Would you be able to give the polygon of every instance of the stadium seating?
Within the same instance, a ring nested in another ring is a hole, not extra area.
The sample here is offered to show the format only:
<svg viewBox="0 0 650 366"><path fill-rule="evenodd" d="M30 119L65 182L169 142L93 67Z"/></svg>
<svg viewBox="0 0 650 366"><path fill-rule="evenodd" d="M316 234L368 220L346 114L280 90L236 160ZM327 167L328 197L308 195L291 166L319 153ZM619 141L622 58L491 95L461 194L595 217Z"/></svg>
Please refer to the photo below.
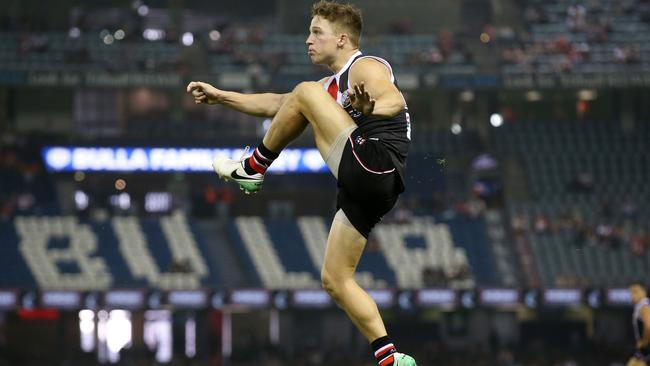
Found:
<svg viewBox="0 0 650 366"><path fill-rule="evenodd" d="M162 71L174 69L182 60L183 46L180 42L148 41L131 37L122 41L114 40L107 44L102 40L97 31L85 33L73 38L67 32L52 31L44 33L27 34L16 32L0 32L0 69L15 71L109 71L113 70L128 71ZM215 73L232 72L246 72L251 62L256 62L264 66L272 59L282 58L283 62L276 74L284 75L297 74L313 74L315 70L306 54L304 35L271 34L262 42L232 42L226 51L209 52L205 55L209 70ZM369 36L365 41L364 49L367 53L381 55L396 65L412 65L422 52L426 52L436 48L437 40L434 34ZM467 66L462 55L455 51L447 62L448 65ZM199 42L210 42L201 37ZM245 58L247 62L240 62Z"/></svg>
<svg viewBox="0 0 650 366"><path fill-rule="evenodd" d="M494 146L503 154L516 156L526 174L530 200L522 202L510 202L508 210L512 217L525 217L530 225L527 236L536 260L536 267L544 284L552 285L571 277L583 284L598 285L620 285L646 276L650 267L650 253L635 255L631 252L629 242L631 236L649 230L650 212L645 202L650 202L650 190L647 185L650 169L650 157L646 145L650 136L647 124L639 123L627 132L619 124L603 122L532 122L528 123L512 123L494 132ZM566 220L572 216L570 223L560 224L559 228L534 228L535 219L555 221ZM620 227L621 233L613 242L600 238L599 227L603 230ZM626 202L634 203L634 213L625 214L620 207ZM585 239L579 235L576 220L586 227ZM587 180L581 184L577 179L581 174Z"/></svg>
<svg viewBox="0 0 650 366"><path fill-rule="evenodd" d="M528 1L528 6L534 8L538 6L538 19L528 24L531 39L523 40L524 45L523 49L528 58L525 62L503 65L502 70L505 74L533 71L548 73L554 73L563 68L558 65L568 62L566 66L573 72L606 74L634 70L638 72L650 72L650 24L642 19L644 11L629 11L621 1L606 0L585 4L567 0L560 0L551 2ZM569 15L569 8L577 6L581 7L580 15ZM570 52L586 53L587 57L569 57ZM639 6L639 10L648 5L630 3L626 6ZM556 42L564 42L565 39L567 44L558 48ZM544 45L545 50L541 51L535 44Z"/></svg>
<svg viewBox="0 0 650 366"><path fill-rule="evenodd" d="M228 284L222 282L216 259L211 257L207 245L232 245L244 270L250 273L248 286L273 289L288 288L320 288L320 276L329 224L323 217L300 217L296 219L268 219L244 216L233 219L228 226L226 235L213 236L228 238L227 242L211 242L196 231L191 220L179 213L168 216L144 219L116 216L107 221L80 220L75 217L46 216L40 217L20 217L0 223L0 239L3 244L0 248L0 264L7 273L0 278L0 287L19 288L98 290L110 288L145 288L172 289L227 288ZM494 265L487 246L484 223L473 219L436 222L431 217L420 217L404 223L385 223L379 225L359 265L358 281L366 288L416 288L424 286L423 273L426 268L439 269L451 277L461 269L469 269L469 277L449 284L458 287L466 287L491 280ZM472 278L472 272L485 278ZM215 224L213 230L220 230Z"/></svg>

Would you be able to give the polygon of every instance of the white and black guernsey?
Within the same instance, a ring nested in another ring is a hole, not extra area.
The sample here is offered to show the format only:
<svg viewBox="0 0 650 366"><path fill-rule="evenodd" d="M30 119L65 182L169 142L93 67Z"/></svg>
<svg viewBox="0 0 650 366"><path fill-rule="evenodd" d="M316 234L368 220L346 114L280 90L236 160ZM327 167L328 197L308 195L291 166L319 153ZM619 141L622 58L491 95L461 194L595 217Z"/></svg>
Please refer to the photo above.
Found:
<svg viewBox="0 0 650 366"><path fill-rule="evenodd" d="M358 51L352 56L340 71L325 82L324 87L326 91L335 79L339 90L336 99L337 103L342 106L358 126L358 129L353 134L362 136L366 139L370 138L377 139L385 145L404 184L405 177L404 173L410 140L411 129L410 124L410 116L405 102L405 108L392 118L384 118L371 115L367 116L357 111L352 106L348 94L348 90L353 89L349 82L349 71L352 65L360 59L367 58L371 58L385 65L389 70L391 74L391 80L399 90L399 87L391 66L387 61L381 58L373 56L367 56Z"/></svg>
<svg viewBox="0 0 650 366"><path fill-rule="evenodd" d="M643 320L641 316L641 309L646 306L650 306L650 298L644 298L635 305L633 315L633 323L634 333L636 341L638 341L642 339L644 328L644 324Z"/></svg>

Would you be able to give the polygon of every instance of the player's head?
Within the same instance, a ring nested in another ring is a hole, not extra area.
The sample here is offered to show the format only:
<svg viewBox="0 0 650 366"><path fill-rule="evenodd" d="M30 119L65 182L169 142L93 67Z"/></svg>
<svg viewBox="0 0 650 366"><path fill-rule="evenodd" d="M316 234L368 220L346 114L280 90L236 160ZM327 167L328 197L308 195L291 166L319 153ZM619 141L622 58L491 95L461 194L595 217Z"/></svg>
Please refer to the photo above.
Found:
<svg viewBox="0 0 650 366"><path fill-rule="evenodd" d="M362 30L363 24L360 10L352 5L348 4L343 4L322 0L313 5L312 10L312 18L309 30L309 36L306 41L308 48L308 53L313 63L318 64L329 64L334 59L341 50L350 50L358 48Z"/></svg>
<svg viewBox="0 0 650 366"><path fill-rule="evenodd" d="M647 297L647 292L645 287L643 283L637 282L636 282L631 284L629 288L632 301L635 304L642 300L642 299Z"/></svg>

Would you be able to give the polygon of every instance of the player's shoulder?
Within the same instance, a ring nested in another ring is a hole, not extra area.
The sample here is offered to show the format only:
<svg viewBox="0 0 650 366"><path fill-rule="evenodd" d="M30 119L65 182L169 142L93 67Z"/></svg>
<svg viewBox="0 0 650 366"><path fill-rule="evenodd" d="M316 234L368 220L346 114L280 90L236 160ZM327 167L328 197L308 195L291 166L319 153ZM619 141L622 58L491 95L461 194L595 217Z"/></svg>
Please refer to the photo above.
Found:
<svg viewBox="0 0 650 366"><path fill-rule="evenodd" d="M390 65L388 61L383 58L377 56L369 55L362 55L352 62L351 67L356 67L360 66L365 67L381 67L381 66L385 67Z"/></svg>
<svg viewBox="0 0 650 366"><path fill-rule="evenodd" d="M362 56L353 62L350 68L350 73L360 74L358 73L366 74L370 74L387 73L389 76L392 71L391 67L387 61L381 58L374 56Z"/></svg>

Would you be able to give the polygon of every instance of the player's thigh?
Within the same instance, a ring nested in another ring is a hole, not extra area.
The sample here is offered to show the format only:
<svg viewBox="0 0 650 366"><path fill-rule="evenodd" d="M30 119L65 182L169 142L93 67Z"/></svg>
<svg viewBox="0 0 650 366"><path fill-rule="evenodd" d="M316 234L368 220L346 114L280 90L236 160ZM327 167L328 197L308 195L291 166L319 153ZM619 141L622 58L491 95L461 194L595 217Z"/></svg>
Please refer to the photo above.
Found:
<svg viewBox="0 0 650 366"><path fill-rule="evenodd" d="M331 96L326 92L321 84L314 82L304 82L297 85L293 92L295 96L302 105L301 112L310 122L314 131L318 146L322 153L327 154L331 146L342 132L355 124L346 111L337 104Z"/></svg>
<svg viewBox="0 0 650 366"><path fill-rule="evenodd" d="M328 277L333 280L342 279L353 277L360 258L364 250L367 240L353 227L336 218L333 220L328 238L326 251L322 271L323 277Z"/></svg>

